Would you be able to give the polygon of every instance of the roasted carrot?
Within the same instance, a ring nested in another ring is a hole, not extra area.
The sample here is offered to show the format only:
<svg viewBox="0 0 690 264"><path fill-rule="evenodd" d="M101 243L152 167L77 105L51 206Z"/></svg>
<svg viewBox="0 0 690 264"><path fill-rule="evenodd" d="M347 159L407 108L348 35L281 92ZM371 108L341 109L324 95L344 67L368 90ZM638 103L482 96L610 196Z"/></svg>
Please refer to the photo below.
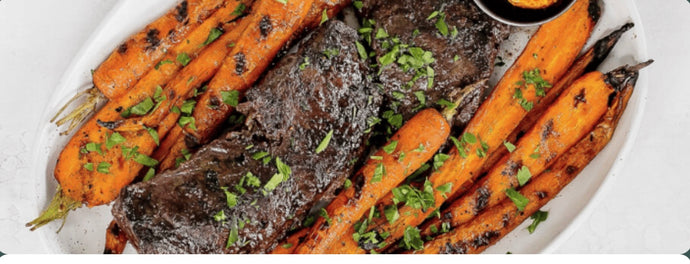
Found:
<svg viewBox="0 0 690 264"><path fill-rule="evenodd" d="M556 98L578 78L586 71L590 71L596 68L607 56L623 33L632 28L633 24L625 24L624 26L598 41L580 57L578 59L556 85L546 91L546 96L542 98L532 111L530 111L520 124L506 140L506 145L512 145L517 139L518 135L523 135L527 133L544 113ZM460 212L459 206L450 206L458 210L447 210L442 213L444 219L434 218L426 222L421 229L421 233L422 237L433 236L432 227L436 230L445 224L448 227L454 227L461 224L472 216L466 214L470 212ZM491 153L488 160L484 165L481 171L482 174L487 171L497 163L500 158L508 154L508 147L503 148L498 148ZM458 217L457 221L448 221L446 217L452 215L462 214L464 218ZM451 197L449 201L456 200Z"/></svg>
<svg viewBox="0 0 690 264"><path fill-rule="evenodd" d="M115 221L111 221L108 228L106 229L105 244L104 254L122 254L128 240L125 234L120 229Z"/></svg>
<svg viewBox="0 0 690 264"><path fill-rule="evenodd" d="M87 122L70 140L61 153L54 171L54 175L61 186L61 190L54 198L49 209L54 206L62 210L45 210L40 217L26 225L37 228L53 220L65 217L71 209L76 209L83 203L90 207L108 203L117 197L121 188L132 182L144 166L155 166L158 161L148 158L156 146L157 138L162 137L176 124L177 118L146 128L140 126L136 129L121 131L120 126L126 125L129 118L124 117L126 112L145 115L155 107L154 102L160 107L165 103L181 95L189 94L193 88L198 87L213 76L231 48L227 46L234 42L244 30L247 25L244 20L238 23L237 28L223 35L202 51L198 57L183 68L168 84L148 85L143 80L133 88L129 96L123 96L110 101ZM165 85L165 89L158 89L159 85ZM157 75L158 71L151 71Z"/></svg>
<svg viewBox="0 0 690 264"><path fill-rule="evenodd" d="M515 149L510 153L502 158L487 174L459 199L449 206L450 210L445 210L441 213L445 222L449 222L451 227L460 225L470 220L481 211L498 203L505 199L507 190L513 188L517 188L527 182L534 175L538 175L583 136L590 131L607 109L609 95L616 91L610 87L597 85L604 82L604 74L593 72L582 77L573 83L544 113L537 122L518 142Z"/></svg>
<svg viewBox="0 0 690 264"><path fill-rule="evenodd" d="M547 8L559 1L557 0L508 0L512 5L517 7L529 9L542 9Z"/></svg>
<svg viewBox="0 0 690 264"><path fill-rule="evenodd" d="M514 202L508 199L493 207L489 208L470 221L426 243L423 249L415 252L428 254L447 253L479 253L500 239L514 229L557 195L567 184L573 180L582 169L605 147L612 137L618 122L625 109L633 90L640 68L645 66L650 62L637 66L617 69L592 84L609 89L616 95L611 98L610 104L606 112L592 131L587 133L580 141L554 162L549 168L532 181L528 183L519 191L520 195L529 200L523 208L518 208Z"/></svg>
<svg viewBox="0 0 690 264"><path fill-rule="evenodd" d="M88 94L87 103L78 107L71 113L56 122L58 126L70 122L70 126L63 134L69 133L75 127L88 115L95 110L96 104L107 99L111 100L125 94L141 80L150 75L152 69L159 70L161 79L171 78L177 71L179 64L172 63L180 56L195 58L208 41L218 37L218 33L227 30L227 23L232 21L242 14L246 8L253 0L234 1L204 0L193 1L184 1L175 8L120 45L93 73L94 88L81 92ZM79 98L81 94L78 94L59 111L52 121L54 121L73 100ZM153 84L164 83L168 80L157 80Z"/></svg>
<svg viewBox="0 0 690 264"><path fill-rule="evenodd" d="M221 70L219 75L209 85L208 92L202 95L194 111L195 129L177 127L163 140L162 147L157 150L153 156L160 161L159 170L164 171L179 163L184 153L193 150L194 145L201 145L209 142L216 133L220 126L234 110L233 106L220 103L224 93L238 93L233 95L239 100L247 88L256 81L263 69L267 67L271 60L263 58L250 58L255 54L273 54L269 56L261 55L271 59L290 40L302 32L302 29L308 29L319 25L323 17L324 9L331 18L351 1L340 0L336 1L326 0L317 0L309 7L309 12L302 22L294 20L305 15L293 15L289 23L279 23L272 26L276 36L266 44L257 45L257 42L264 42L261 38L247 39L247 42L237 43L236 55L229 57L225 64L227 67ZM250 68L243 70L243 75L237 75L235 56L240 55L247 56L242 58L246 61L256 61L257 65L247 65L256 68L254 72ZM284 21L278 17L272 17L270 21ZM261 47L265 51L257 52L257 47ZM258 29L250 34L259 35ZM195 143L188 147L190 140ZM301 9L291 12L300 12L305 10ZM263 19L261 16L256 19Z"/></svg>
<svg viewBox="0 0 690 264"><path fill-rule="evenodd" d="M108 98L114 98L122 94L135 84L137 80L162 59L165 55L167 50L182 40L195 28L201 24L208 17L223 4L223 0L185 0L165 15L155 21L123 43L94 71L93 76L94 85ZM234 1L228 1L231 6Z"/></svg>
<svg viewBox="0 0 690 264"><path fill-rule="evenodd" d="M317 219L305 241L294 251L298 253L328 253L325 249L343 239L342 235L363 215L371 210L377 201L388 193L427 161L441 146L446 140L450 130L449 125L443 116L434 109L426 109L418 113L393 135L387 145L375 153L352 179L353 186L344 190L322 211L322 217Z"/></svg>
<svg viewBox="0 0 690 264"><path fill-rule="evenodd" d="M308 228L303 228L291 235L286 239L284 243L279 244L270 254L292 254L299 244L303 242L306 237L309 233L310 229Z"/></svg>
<svg viewBox="0 0 690 264"><path fill-rule="evenodd" d="M569 10L560 17L541 26L532 37L519 57L495 87L489 98L481 105L458 141L461 148L456 147L452 148L442 166L432 173L429 179L434 190L441 189L445 191L434 191L432 208L426 211L407 206L399 208L399 218L390 222L385 218L377 218L370 232L388 235L380 241L385 246L374 249L381 252L403 236L410 227L416 227L445 202L448 197L453 196L456 192L466 190L479 176L479 171L486 160L486 154L503 146L503 142L538 101L538 88L547 89L546 85L554 82L562 76L573 62L587 40L599 16L599 8L596 0L578 0ZM330 249L329 253L361 253L366 252L349 238L343 237L344 242ZM468 140L462 141L465 136Z"/></svg>
<svg viewBox="0 0 690 264"><path fill-rule="evenodd" d="M632 23L628 23L598 41L576 60L567 72L553 87L546 90L546 94L525 117L514 131L505 139L506 145L514 144L519 136L525 134L536 122L544 112L561 93L565 89L569 87L577 78L581 77L583 73L594 71L608 55L622 35L625 32L634 26ZM482 174L486 172L502 157L508 153L508 149L499 147L490 153L488 158L480 172ZM450 201L455 200L455 197L450 197Z"/></svg>

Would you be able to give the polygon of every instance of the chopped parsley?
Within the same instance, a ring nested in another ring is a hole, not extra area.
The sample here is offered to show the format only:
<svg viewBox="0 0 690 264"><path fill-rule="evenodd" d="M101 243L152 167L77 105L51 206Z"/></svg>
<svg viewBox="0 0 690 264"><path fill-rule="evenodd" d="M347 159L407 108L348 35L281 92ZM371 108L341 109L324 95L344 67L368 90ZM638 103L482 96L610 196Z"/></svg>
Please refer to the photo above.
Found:
<svg viewBox="0 0 690 264"><path fill-rule="evenodd" d="M509 142L505 141L503 142L505 143L503 143L507 150L511 153L516 149L516 146L513 144Z"/></svg>
<svg viewBox="0 0 690 264"><path fill-rule="evenodd" d="M111 149L117 145L125 142L126 140L122 135L117 132L114 133L109 136L106 132L106 139L105 143L106 145L106 149L110 150Z"/></svg>
<svg viewBox="0 0 690 264"><path fill-rule="evenodd" d="M522 212L525 208L529 202L529 199L525 197L515 190L515 189L511 188L510 189L506 189L505 192L508 198L510 198L516 206L518 210Z"/></svg>
<svg viewBox="0 0 690 264"><path fill-rule="evenodd" d="M154 108L155 104L152 98L148 97L141 102L136 105L129 108L121 113L122 118L126 118L133 114L136 115L141 116L145 115Z"/></svg>
<svg viewBox="0 0 690 264"><path fill-rule="evenodd" d="M387 145L382 148L387 154L392 154L395 150L398 144L398 142L399 141L396 140L392 141Z"/></svg>
<svg viewBox="0 0 690 264"><path fill-rule="evenodd" d="M187 66L191 61L191 59L187 53L181 52L183 53L178 54L177 58L175 59L183 66Z"/></svg>
<svg viewBox="0 0 690 264"><path fill-rule="evenodd" d="M303 63L299 65L299 69L302 70L303 70L307 67L306 66L310 65L310 59L309 57L305 57Z"/></svg>
<svg viewBox="0 0 690 264"><path fill-rule="evenodd" d="M102 155L104 155L104 154L101 148L102 144L90 142L92 143L86 143L85 148L86 152L97 152Z"/></svg>
<svg viewBox="0 0 690 264"><path fill-rule="evenodd" d="M396 205L389 205L391 206L387 206L384 210L384 214L389 223L392 224L400 217L398 210Z"/></svg>
<svg viewBox="0 0 690 264"><path fill-rule="evenodd" d="M328 213L325 208L321 208L320 212L319 210L319 215L325 219L329 226L332 222L332 221L328 214Z"/></svg>
<svg viewBox="0 0 690 264"><path fill-rule="evenodd" d="M87 170L93 172L94 170L94 164L92 163L85 163L83 167Z"/></svg>
<svg viewBox="0 0 690 264"><path fill-rule="evenodd" d="M440 192L445 196L446 194L451 192L452 188L452 183L447 183L443 185L437 187L436 190Z"/></svg>
<svg viewBox="0 0 690 264"><path fill-rule="evenodd" d="M432 183L428 179L424 181L423 190L420 190L412 186L408 185L403 185L392 190L394 196L393 200L395 204L404 202L406 207L407 206L424 211L429 208L433 207L435 204L435 199L434 199Z"/></svg>
<svg viewBox="0 0 690 264"><path fill-rule="evenodd" d="M343 188L346 189L350 188L352 185L352 183L350 179L346 179L344 183Z"/></svg>
<svg viewBox="0 0 690 264"><path fill-rule="evenodd" d="M228 187L222 187L220 188L224 191L226 198L226 203L229 208L232 208L236 206L238 202L237 201L237 195L229 191L228 192Z"/></svg>
<svg viewBox="0 0 690 264"><path fill-rule="evenodd" d="M97 166L97 167L96 171L103 174L109 174L110 172L109 170L111 166L111 164L107 162L100 162Z"/></svg>
<svg viewBox="0 0 690 264"><path fill-rule="evenodd" d="M144 182L149 180L153 178L155 175L155 169L153 168L149 168L149 169L145 175L143 179Z"/></svg>
<svg viewBox="0 0 690 264"><path fill-rule="evenodd" d="M223 31L219 28L212 28L210 31L207 40L200 46L205 46L211 43L220 37L223 33ZM241 6L245 6L243 4L239 4L241 5L237 7L239 8Z"/></svg>
<svg viewBox="0 0 690 264"><path fill-rule="evenodd" d="M145 127L145 128L151 136L154 141L158 147L160 145L160 141L158 133L155 129L147 127Z"/></svg>
<svg viewBox="0 0 690 264"><path fill-rule="evenodd" d="M407 226L404 232L404 235L401 244L405 249L409 250L413 249L415 250L419 250L423 249L424 242L421 237L420 232L420 230L415 227L411 226Z"/></svg>
<svg viewBox="0 0 690 264"><path fill-rule="evenodd" d="M228 240L226 246L226 248L229 248L236 243L239 239L238 230L237 226L233 226L230 231L228 236Z"/></svg>
<svg viewBox="0 0 690 264"><path fill-rule="evenodd" d="M361 58L362 59L366 60L368 57L367 51L366 50L364 46L358 41L354 44L356 44L356 47Z"/></svg>
<svg viewBox="0 0 690 264"><path fill-rule="evenodd" d="M170 60L163 60L161 61L156 64L154 68L155 70L159 70L159 68L163 65L167 64L171 64L174 62Z"/></svg>
<svg viewBox="0 0 690 264"><path fill-rule="evenodd" d="M221 222L226 220L227 219L225 214L224 211L225 210L222 210L220 211L214 215L214 220L218 222Z"/></svg>
<svg viewBox="0 0 690 264"><path fill-rule="evenodd" d="M222 102L233 107L237 107L239 103L239 91L235 90L230 90L232 91L221 91Z"/></svg>
<svg viewBox="0 0 690 264"><path fill-rule="evenodd" d="M363 5L363 2L361 0L357 0L353 2L353 6L357 9L362 9Z"/></svg>
<svg viewBox="0 0 690 264"><path fill-rule="evenodd" d="M383 164L384 163L379 163L376 167L374 171L374 173L371 179L371 183L374 183L381 182L383 177L385 173L385 168Z"/></svg>
<svg viewBox="0 0 690 264"><path fill-rule="evenodd" d="M529 181L532 176L532 175L528 167L527 166L523 166L518 170L517 175L517 177L519 185L519 186L523 186Z"/></svg>
<svg viewBox="0 0 690 264"><path fill-rule="evenodd" d="M336 48L328 48L330 49L326 49L323 53L328 59L332 59L334 57L339 55L340 54L340 50Z"/></svg>
<svg viewBox="0 0 690 264"><path fill-rule="evenodd" d="M327 14L327 9L325 9L322 11L322 15L321 20L319 25L321 25L327 21L329 20L328 13Z"/></svg>
<svg viewBox="0 0 690 264"><path fill-rule="evenodd" d="M231 15L235 16L239 16L243 14L246 8L246 6L242 3L240 3L231 14Z"/></svg>
<svg viewBox="0 0 690 264"><path fill-rule="evenodd" d="M539 210L529 217L534 220L533 221L527 228L530 234L532 234L540 223L548 219L548 212L543 211Z"/></svg>
<svg viewBox="0 0 690 264"><path fill-rule="evenodd" d="M450 158L450 156L446 154L440 153L438 154L436 154L433 159L433 166L434 170L438 170L445 162L446 160Z"/></svg>
<svg viewBox="0 0 690 264"><path fill-rule="evenodd" d="M152 167L156 166L159 162L157 160L150 157L144 154L139 153L135 153L133 156L133 160L138 163L145 166Z"/></svg>
<svg viewBox="0 0 690 264"><path fill-rule="evenodd" d="M330 130L327 134L322 140L318 146L315 151L317 154L322 152L326 149L330 142L332 138L334 131L335 130Z"/></svg>
<svg viewBox="0 0 690 264"><path fill-rule="evenodd" d="M182 127L188 126L189 128L193 130L197 130L194 117L188 116L183 116L179 118L178 124Z"/></svg>

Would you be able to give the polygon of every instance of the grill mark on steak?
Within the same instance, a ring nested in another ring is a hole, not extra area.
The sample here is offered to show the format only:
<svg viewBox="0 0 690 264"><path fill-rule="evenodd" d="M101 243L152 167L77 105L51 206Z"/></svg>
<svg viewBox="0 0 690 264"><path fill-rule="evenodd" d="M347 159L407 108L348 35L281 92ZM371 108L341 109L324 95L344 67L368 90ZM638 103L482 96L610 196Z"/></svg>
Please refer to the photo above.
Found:
<svg viewBox="0 0 690 264"><path fill-rule="evenodd" d="M435 72L433 88L427 88L427 77L419 78L408 90L405 86L415 75L410 71L404 71L395 62L384 67L377 79L384 85L386 105L401 103L395 109L407 120L421 109L415 92L423 91L426 97L426 106L435 106L442 98L452 102L461 98L456 91L490 77L494 67L494 61L502 41L508 37L509 27L494 20L486 15L470 0L434 0L426 1L422 4L415 0L390 1L386 0L365 0L361 13L364 18L374 20L376 24L373 29L374 34L381 28L391 37L398 37L401 43L421 48L432 53L435 61L430 65ZM484 84L472 87L461 103L453 123L460 128L465 126L483 100L488 86ZM441 10L446 14L445 21L449 29L457 28L457 37L442 36L436 26L436 19L427 19L433 12ZM385 40L372 38L372 48L379 59L390 52L384 45ZM396 99L393 93L402 93L406 95L403 99Z"/></svg>
<svg viewBox="0 0 690 264"><path fill-rule="evenodd" d="M205 146L177 169L165 172L146 182L138 183L124 188L113 207L113 216L139 253L263 253L275 247L292 226L302 221L310 209L321 199L332 196L354 169L350 161L361 156L365 149L367 117L377 115L381 100L370 87L366 76L369 70L366 62L360 59L355 44L358 32L337 21L330 21L301 43L297 53L285 55L272 70L268 71L262 81L246 94L247 102L239 105L236 110L247 116L244 130L229 132ZM289 178L270 192L261 188L278 172L275 163L276 157L289 166L292 172ZM247 193L241 194L235 187L249 171L261 180L260 189L243 185ZM225 245L232 225L243 222L244 226L238 229L238 242L226 249ZM330 144L323 152L316 154L315 149L330 130L334 131ZM227 204L223 187L237 195L237 205L229 209ZM262 160L256 160L251 156L260 151L268 152L273 159L265 166ZM321 53L330 48L340 49L339 55L328 58ZM227 218L226 223L214 221L214 215L222 210ZM311 57L310 64L303 69L299 67L306 57ZM373 103L367 104L370 97L374 98ZM308 105L307 111L301 105Z"/></svg>

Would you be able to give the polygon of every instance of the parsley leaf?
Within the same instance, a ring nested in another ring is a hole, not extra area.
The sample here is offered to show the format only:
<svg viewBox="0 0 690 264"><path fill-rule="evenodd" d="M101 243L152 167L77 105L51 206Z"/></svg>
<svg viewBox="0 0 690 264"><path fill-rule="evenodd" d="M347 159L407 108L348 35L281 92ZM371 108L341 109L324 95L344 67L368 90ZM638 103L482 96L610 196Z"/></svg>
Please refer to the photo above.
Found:
<svg viewBox="0 0 690 264"><path fill-rule="evenodd" d="M515 190L515 189L511 188L510 189L506 189L505 192L508 198L510 198L516 206L518 210L522 212L525 208L529 202L529 199L525 197Z"/></svg>
<svg viewBox="0 0 690 264"><path fill-rule="evenodd" d="M387 145L382 148L387 154L392 154L395 150L398 144L398 142L399 141L396 140L392 141Z"/></svg>
<svg viewBox="0 0 690 264"><path fill-rule="evenodd" d="M530 234L532 234L540 223L548 219L548 212L543 211L539 210L529 217L534 220L533 221L528 228L527 228Z"/></svg>
<svg viewBox="0 0 690 264"><path fill-rule="evenodd" d="M243 14L246 8L246 6L242 3L240 3L236 8L231 14L231 15L235 16L239 16Z"/></svg>
<svg viewBox="0 0 690 264"><path fill-rule="evenodd" d="M223 31L219 28L212 28L209 33L209 35L207 39L202 45L203 46L205 46L211 43L220 37L223 33ZM241 4L238 7L238 8L245 5Z"/></svg>
<svg viewBox="0 0 690 264"><path fill-rule="evenodd" d="M105 143L108 150L112 149L113 147L117 145L125 142L126 140L122 135L117 132L116 132L108 136L106 132L106 141Z"/></svg>
<svg viewBox="0 0 690 264"><path fill-rule="evenodd" d="M177 58L175 59L183 66L187 66L191 61L191 59L188 54L183 52L183 53L178 54Z"/></svg>
<svg viewBox="0 0 690 264"><path fill-rule="evenodd" d="M509 142L505 141L503 142L505 143L503 143L507 150L511 153L516 149L516 146L513 144Z"/></svg>
<svg viewBox="0 0 690 264"><path fill-rule="evenodd" d="M327 134L322 140L318 146L315 151L317 154L322 152L326 149L330 142L334 132L334 130L330 130Z"/></svg>
<svg viewBox="0 0 690 264"><path fill-rule="evenodd" d="M226 202L228 207L231 208L235 207L237 204L237 195L229 191L228 192L228 187L222 187L220 188L224 191L226 198Z"/></svg>
<svg viewBox="0 0 690 264"><path fill-rule="evenodd" d="M419 250L423 249L424 241L421 239L420 230L415 227L411 226L407 226L404 232L403 240L402 243L405 249L410 250L412 249Z"/></svg>
<svg viewBox="0 0 690 264"><path fill-rule="evenodd" d="M239 91L235 90L230 90L232 91L223 91L219 92L221 93L222 100L224 103L233 107L237 107L239 103Z"/></svg>
<svg viewBox="0 0 690 264"><path fill-rule="evenodd" d="M142 181L147 181L151 179L155 176L155 169L153 168L149 168L149 169L145 175Z"/></svg>
<svg viewBox="0 0 690 264"><path fill-rule="evenodd" d="M110 173L109 170L111 166L111 164L107 162L100 162L97 166L97 172L105 174L109 174Z"/></svg>
<svg viewBox="0 0 690 264"><path fill-rule="evenodd" d="M389 223L392 224L400 217L398 210L396 205L389 205L391 206L387 206L384 210L384 214Z"/></svg>
<svg viewBox="0 0 690 264"><path fill-rule="evenodd" d="M517 178L520 186L524 186L530 179L532 176L527 166L523 166L518 170L517 174Z"/></svg>
<svg viewBox="0 0 690 264"><path fill-rule="evenodd" d="M376 168L375 167L374 173L371 179L371 183L381 182L384 174L385 174L385 168L383 164L384 163L379 163Z"/></svg>

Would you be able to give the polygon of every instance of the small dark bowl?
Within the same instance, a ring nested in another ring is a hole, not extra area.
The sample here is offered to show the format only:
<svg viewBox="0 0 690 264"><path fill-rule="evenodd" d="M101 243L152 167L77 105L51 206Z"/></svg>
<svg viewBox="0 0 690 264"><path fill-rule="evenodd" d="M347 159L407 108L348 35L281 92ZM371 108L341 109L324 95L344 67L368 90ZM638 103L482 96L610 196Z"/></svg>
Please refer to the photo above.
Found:
<svg viewBox="0 0 690 264"><path fill-rule="evenodd" d="M574 4L576 0L561 0L547 8L543 9L528 9L516 7L511 4L506 0L474 0L477 5L486 13L493 18L503 23L515 26L531 26L540 25L554 19L564 13Z"/></svg>

